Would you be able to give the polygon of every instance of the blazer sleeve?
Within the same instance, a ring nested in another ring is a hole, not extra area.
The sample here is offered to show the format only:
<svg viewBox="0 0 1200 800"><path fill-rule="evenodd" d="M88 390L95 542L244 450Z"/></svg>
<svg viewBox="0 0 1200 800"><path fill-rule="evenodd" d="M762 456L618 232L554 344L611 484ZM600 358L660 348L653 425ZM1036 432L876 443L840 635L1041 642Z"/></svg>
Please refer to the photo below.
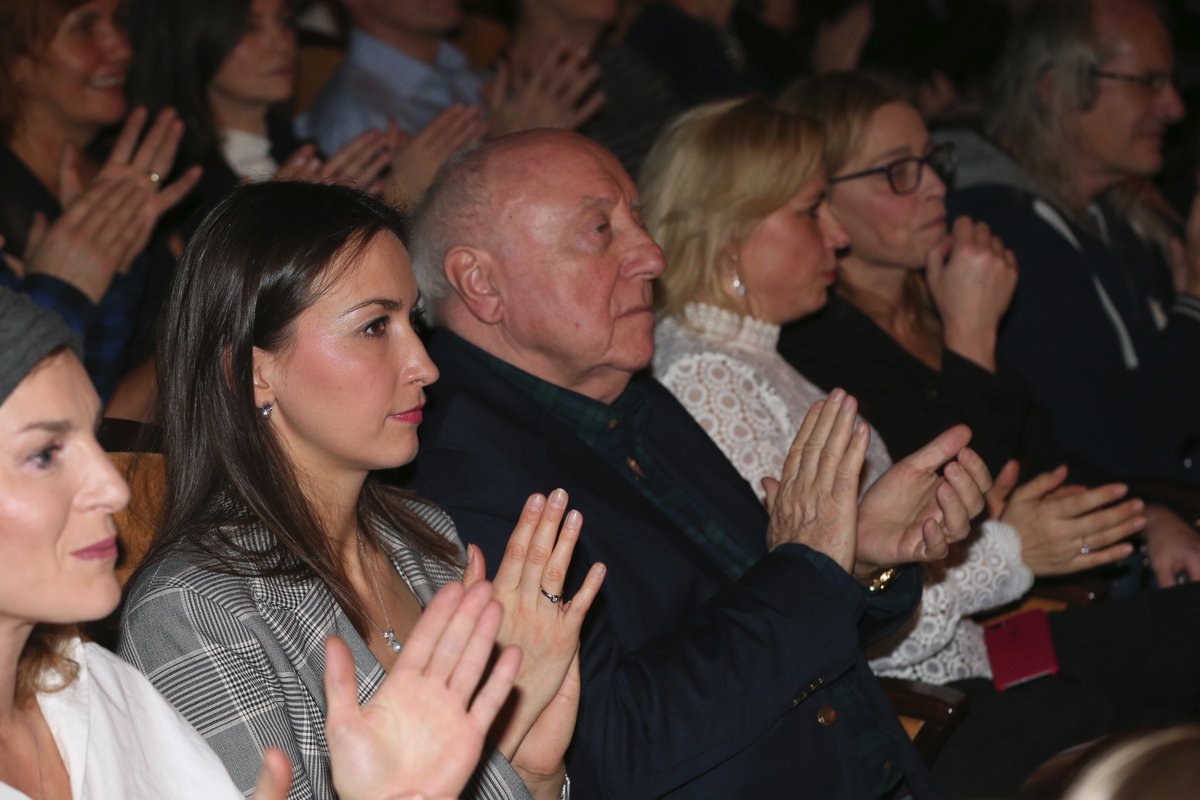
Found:
<svg viewBox="0 0 1200 800"><path fill-rule="evenodd" d="M309 789L315 776L307 776L300 739L307 739L309 747L325 747L323 727L298 726L287 712L287 693L274 666L252 630L254 623L193 588L177 585L157 585L131 603L122 616L119 654L144 674L154 686L195 727L222 760L238 788L249 797L253 790L263 762L262 754L267 746L279 747L293 764L293 780L289 800L319 796ZM327 775L316 777L315 784L329 783Z"/></svg>

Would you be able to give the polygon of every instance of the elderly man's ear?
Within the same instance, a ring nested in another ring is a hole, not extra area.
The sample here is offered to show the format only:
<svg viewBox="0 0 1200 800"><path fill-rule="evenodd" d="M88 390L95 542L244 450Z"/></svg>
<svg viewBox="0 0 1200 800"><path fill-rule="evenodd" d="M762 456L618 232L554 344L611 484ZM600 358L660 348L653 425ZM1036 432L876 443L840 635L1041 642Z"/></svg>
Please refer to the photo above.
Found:
<svg viewBox="0 0 1200 800"><path fill-rule="evenodd" d="M485 251L471 247L460 246L449 249L444 260L444 267L447 280L472 315L485 324L497 324L503 319L504 311L503 299L495 282L495 260Z"/></svg>

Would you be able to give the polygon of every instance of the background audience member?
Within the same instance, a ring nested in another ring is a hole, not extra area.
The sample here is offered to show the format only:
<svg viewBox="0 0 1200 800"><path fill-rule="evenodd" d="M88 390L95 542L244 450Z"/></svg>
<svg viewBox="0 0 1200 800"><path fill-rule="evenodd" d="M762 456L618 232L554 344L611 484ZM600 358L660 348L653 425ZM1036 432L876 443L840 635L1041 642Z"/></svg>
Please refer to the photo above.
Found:
<svg viewBox="0 0 1200 800"><path fill-rule="evenodd" d="M544 55L563 46L588 54L600 69L595 89L606 99L598 112L576 129L611 150L630 175L636 175L643 159L662 127L679 109L679 105L665 77L626 45L602 43L601 38L618 14L618 0L603 0L593 3L579 3L572 0L521 0L506 59L516 74L527 79Z"/></svg>
<svg viewBox="0 0 1200 800"><path fill-rule="evenodd" d="M707 101L757 92L770 92L775 89L763 68L756 63L732 28L735 0L659 0L644 5L628 32L626 43L669 79L674 92L685 108Z"/></svg>
<svg viewBox="0 0 1200 800"><path fill-rule="evenodd" d="M1132 204L1120 199L1162 167L1162 133L1185 112L1172 82L1174 59L1168 34L1151 3L1136 0L1064 0L1038 5L1011 37L998 67L988 123L992 144L970 135L955 136L962 162L958 189L950 197L951 216L965 214L987 223L1016 254L1023 276L1000 332L998 353L1025 380L1039 405L1049 414L1056 443L1125 478L1198 482L1200 462L1193 452L1200 438L1200 420L1194 400L1200 390L1200 223L1194 224L1174 291L1145 224L1153 218L1145 195L1134 193ZM1200 579L1198 550L1178 569Z"/></svg>
<svg viewBox="0 0 1200 800"><path fill-rule="evenodd" d="M997 329L1017 277L1012 255L987 227L959 219L947 236L945 194L953 163L947 143L934 147L920 118L899 87L877 79L847 74L815 78L796 87L788 102L812 113L826 125L826 162L832 173L830 204L850 233L850 248L838 261L838 291L825 313L784 329L778 346L784 357L823 387L843 386L863 396L864 410L897 456L910 452L927 434L961 421L979 432L980 452L995 470L1014 457L1028 462L1032 473L1051 470L1017 490L1005 513L1023 535L1024 558L1039 576L1072 572L1108 563L1129 553L1125 545L1104 549L1145 525L1151 545L1152 566L1164 585L1174 585L1171 576L1188 565L1194 536L1179 517L1163 506L1149 505L1141 517L1141 501L1131 501L1101 514L1090 513L1121 498L1127 487L1115 484L1065 498L1057 491L1066 479L1063 450L1055 446L1040 413L1018 377L1007 371L996 355ZM1084 479L1104 478L1104 473L1083 466Z"/></svg>
<svg viewBox="0 0 1200 800"><path fill-rule="evenodd" d="M293 133L287 103L293 95L297 45L289 5L283 0L172 0L168 2L141 0L132 4L129 18L134 54L126 90L131 101L152 110L175 108L185 126L180 146L180 160L185 164L200 163L204 169L203 180L176 217L180 223L199 209L210 207L240 182L270 179L339 181L367 191L382 189L381 173L390 160L391 149L383 130L366 131L325 161L311 145L302 145Z"/></svg>
<svg viewBox="0 0 1200 800"><path fill-rule="evenodd" d="M300 121L301 132L315 139L325 152L333 151L366 129L396 127L414 137L448 109L458 105L486 109L491 134L541 127L576 127L592 116L603 103L603 96L591 90L600 73L584 52L559 46L539 56L529 75L517 76L504 65L490 85L470 68L466 57L444 38L461 23L462 13L458 0L441 3L395 3L388 0L343 0L351 22L347 55L311 110Z"/></svg>
<svg viewBox="0 0 1200 800"><path fill-rule="evenodd" d="M415 457L425 389L438 375L412 325L419 297L398 232L401 221L389 207L346 187L270 182L239 187L208 216L189 244L167 309L158 364L160 411L168 479L164 525L134 583L122 616L120 649L212 744L243 792L252 786L261 765L261 743L280 746L292 760L300 795L333 799L319 666L326 637L336 634L350 645L359 695L375 693L438 585L459 579L462 549L448 516L422 500L379 484L370 472L401 465ZM534 494L513 534L513 552L500 565L496 588L506 612L504 641L523 644L527 659L517 680L518 698L473 784L472 797L558 797L564 781L562 759L573 730L579 687L575 658L581 622L603 576L595 566L565 612L541 594L562 595L561 584L582 520L571 513L555 545L567 498L560 490L547 499ZM476 550L467 578L477 580L484 568Z"/></svg>
<svg viewBox="0 0 1200 800"><path fill-rule="evenodd" d="M128 502L128 489L93 436L100 403L78 360L78 340L59 318L19 295L0 288L0 478L0 547L4 572L0 587L0 625L4 638L2 672L6 689L0 698L0 795L11 798L142 796L241 798L217 756L136 670L97 645L81 641L75 624L111 614L121 594L113 569L118 547L111 516ZM440 796L458 792L472 772L485 732L507 695L520 657L509 648L475 698L470 698L489 656L501 615L485 584L466 594L454 586L439 594L415 630L409 646L364 713L359 710L349 653L341 643L329 640L325 665L330 720L327 727L339 796L345 800L416 790ZM292 772L277 751L268 756L254 795L261 800L284 800Z"/></svg>

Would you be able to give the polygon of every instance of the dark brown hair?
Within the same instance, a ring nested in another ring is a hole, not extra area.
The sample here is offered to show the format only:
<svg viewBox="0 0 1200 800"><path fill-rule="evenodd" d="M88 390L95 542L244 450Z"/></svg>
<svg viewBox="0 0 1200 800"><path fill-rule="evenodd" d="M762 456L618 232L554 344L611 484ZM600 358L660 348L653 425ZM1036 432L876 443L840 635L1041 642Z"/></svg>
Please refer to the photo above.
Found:
<svg viewBox="0 0 1200 800"><path fill-rule="evenodd" d="M361 634L369 629L337 551L323 529L271 424L264 424L255 406L251 359L254 348L276 353L290 345L296 319L351 267L374 236L385 231L401 236L402 220L390 207L350 188L321 184L269 182L238 187L207 215L186 247L162 322L157 366L160 422L167 465L167 493L163 527L146 558L147 565L169 550L183 547L202 554L207 568L238 575L321 580ZM381 524L398 532L414 549L454 563L456 548L421 521L403 502L412 495L383 485L369 475L359 497L357 512L363 537L377 543L375 528ZM272 535L272 546L266 551L246 549L240 535L249 527L260 527Z"/></svg>
<svg viewBox="0 0 1200 800"><path fill-rule="evenodd" d="M17 122L20 118L24 101L23 93L14 78L16 59L35 55L52 39L64 17L73 9L84 4L87 0L0 0L0 140L7 141L11 140Z"/></svg>

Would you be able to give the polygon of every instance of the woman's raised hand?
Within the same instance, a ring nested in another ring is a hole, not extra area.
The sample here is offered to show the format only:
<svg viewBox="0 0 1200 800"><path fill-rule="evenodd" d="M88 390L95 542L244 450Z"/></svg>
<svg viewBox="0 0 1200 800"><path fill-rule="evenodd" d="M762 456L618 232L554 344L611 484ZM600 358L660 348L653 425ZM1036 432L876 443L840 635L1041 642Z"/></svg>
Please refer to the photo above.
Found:
<svg viewBox="0 0 1200 800"><path fill-rule="evenodd" d="M368 130L356 137L327 159L320 158L315 145L309 143L297 148L279 168L272 179L279 181L291 181L337 183L347 185L371 194L379 194L384 188L383 172L388 166L391 156L391 147L388 135L379 130Z"/></svg>
<svg viewBox="0 0 1200 800"><path fill-rule="evenodd" d="M148 130L142 135L147 119L147 111L139 106L130 113L119 134L108 158L97 177L97 181L108 180L137 179L148 192L148 198L141 208L141 213L147 217L152 227L162 215L181 200L195 186L201 175L201 167L193 166L170 184L164 182L171 172L185 127L174 110L169 108L160 112ZM60 181L60 201L65 208L83 189L77 179L69 178L69 170L64 169L64 176ZM73 158L73 153L65 153L64 158Z"/></svg>
<svg viewBox="0 0 1200 800"><path fill-rule="evenodd" d="M1068 474L1065 466L1039 475L1011 492L1000 517L1001 521L1012 524L1021 538L1021 558L1037 577L1067 574L1111 563L1127 556L1132 552L1132 545L1122 541L1146 526L1145 505L1139 498L1117 503L1127 494L1128 488L1122 484L1110 484L1090 489L1077 486L1062 486Z"/></svg>
<svg viewBox="0 0 1200 800"><path fill-rule="evenodd" d="M458 796L480 761L486 734L509 695L522 657L517 647L504 647L494 665L487 671L502 614L488 582L480 582L467 589L455 582L443 587L425 609L392 668L374 696L364 706L358 706L354 664L347 646L338 639L327 640L325 675L327 706L326 731L334 786L343 800L366 800L418 793L426 797Z"/></svg>
<svg viewBox="0 0 1200 800"><path fill-rule="evenodd" d="M584 619L603 582L605 571L603 564L592 565L577 593L569 600L563 597L566 574L584 521L578 511L567 512L567 493L557 488L547 499L538 493L528 498L492 584L495 595L505 609L498 642L519 645L525 655L516 680L517 699L500 730L497 747L513 764L536 796L557 796L562 783L563 758L573 732L580 691L578 658L579 634ZM472 546L463 584L473 587L485 574L482 552Z"/></svg>
<svg viewBox="0 0 1200 800"><path fill-rule="evenodd" d="M995 371L995 347L999 323L1010 302L1016 287L1018 275L1015 257L984 223L976 223L965 217L958 217L945 241L929 253L926 275L930 293L944 322L946 347L991 371Z"/></svg>

